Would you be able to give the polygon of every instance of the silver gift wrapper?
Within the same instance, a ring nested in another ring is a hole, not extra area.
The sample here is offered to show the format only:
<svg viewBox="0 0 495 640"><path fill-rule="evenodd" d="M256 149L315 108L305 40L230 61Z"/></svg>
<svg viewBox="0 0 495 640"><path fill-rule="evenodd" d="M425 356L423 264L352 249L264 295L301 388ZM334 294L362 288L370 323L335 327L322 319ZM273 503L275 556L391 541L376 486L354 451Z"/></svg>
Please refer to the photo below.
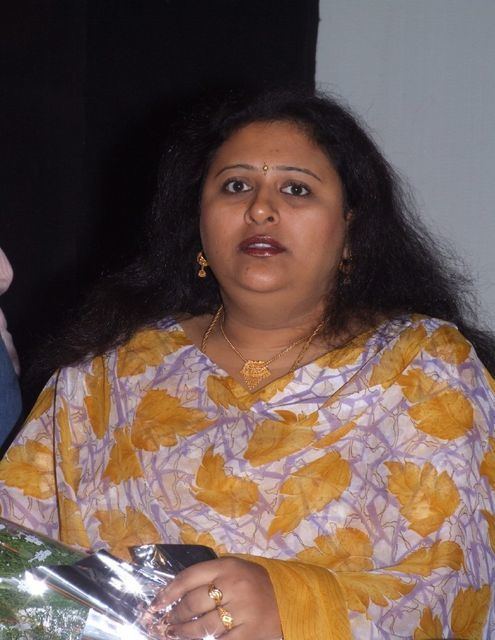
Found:
<svg viewBox="0 0 495 640"><path fill-rule="evenodd" d="M128 640L153 640L157 637L149 630L145 630L140 623L141 617L159 591L172 581L177 573L189 565L216 557L211 549L197 545L143 545L130 548L132 563L125 562L102 550L89 554L71 548L56 541L0 518L0 640L116 640L124 637ZM160 619L164 612L158 612L156 620Z"/></svg>

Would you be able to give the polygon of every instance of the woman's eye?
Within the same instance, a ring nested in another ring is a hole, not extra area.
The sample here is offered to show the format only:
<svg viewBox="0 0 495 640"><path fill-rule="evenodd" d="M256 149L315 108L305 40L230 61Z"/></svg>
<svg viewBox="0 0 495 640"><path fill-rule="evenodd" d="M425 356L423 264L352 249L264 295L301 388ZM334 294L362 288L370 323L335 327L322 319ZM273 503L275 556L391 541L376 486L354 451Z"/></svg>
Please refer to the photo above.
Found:
<svg viewBox="0 0 495 640"><path fill-rule="evenodd" d="M250 190L250 186L241 180L236 179L234 180L230 180L225 183L223 187L226 192L233 193L241 193Z"/></svg>
<svg viewBox="0 0 495 640"><path fill-rule="evenodd" d="M305 185L298 183L292 183L287 185L281 189L282 192L293 196L305 196L309 195L310 191Z"/></svg>

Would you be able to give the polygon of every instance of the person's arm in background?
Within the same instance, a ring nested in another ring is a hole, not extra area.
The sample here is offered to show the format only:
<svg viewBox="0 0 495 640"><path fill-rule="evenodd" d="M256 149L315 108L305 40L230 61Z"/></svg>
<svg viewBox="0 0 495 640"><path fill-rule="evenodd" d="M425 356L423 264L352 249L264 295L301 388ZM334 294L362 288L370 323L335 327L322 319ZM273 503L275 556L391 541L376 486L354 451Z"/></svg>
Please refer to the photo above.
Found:
<svg viewBox="0 0 495 640"><path fill-rule="evenodd" d="M7 329L6 319L0 309L0 448L5 441L21 414L22 404L20 391L17 377L20 370L18 359L11 336ZM0 295L4 293L9 287L13 277L12 267L4 253L0 248Z"/></svg>

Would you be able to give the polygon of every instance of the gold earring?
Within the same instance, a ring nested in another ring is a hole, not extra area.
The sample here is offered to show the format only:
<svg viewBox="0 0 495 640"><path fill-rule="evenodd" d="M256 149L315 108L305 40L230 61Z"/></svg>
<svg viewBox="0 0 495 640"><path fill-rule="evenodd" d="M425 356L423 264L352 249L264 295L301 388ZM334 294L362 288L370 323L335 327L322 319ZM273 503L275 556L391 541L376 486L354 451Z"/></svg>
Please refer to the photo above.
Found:
<svg viewBox="0 0 495 640"><path fill-rule="evenodd" d="M201 278L205 278L207 275L207 273L205 269L208 265L208 263L201 250L197 255L197 262L200 266L200 268L197 275Z"/></svg>

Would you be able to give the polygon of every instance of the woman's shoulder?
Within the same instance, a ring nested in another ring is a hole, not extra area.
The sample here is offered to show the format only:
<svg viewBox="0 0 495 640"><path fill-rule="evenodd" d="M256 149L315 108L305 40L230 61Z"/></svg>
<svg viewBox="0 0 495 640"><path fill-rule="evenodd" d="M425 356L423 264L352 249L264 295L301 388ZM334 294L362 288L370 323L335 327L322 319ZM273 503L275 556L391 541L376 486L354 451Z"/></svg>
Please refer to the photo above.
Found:
<svg viewBox="0 0 495 640"><path fill-rule="evenodd" d="M392 368L402 375L408 372L421 370L436 378L457 381L469 387L482 387L495 398L495 381L479 358L473 345L462 333L455 324L446 320L419 314L409 314L392 318L378 327L374 335L376 360L379 364L374 366L373 379L377 378L377 373Z"/></svg>
<svg viewBox="0 0 495 640"><path fill-rule="evenodd" d="M166 317L137 331L128 341L104 354L106 368L113 371L118 378L136 375L142 373L150 367L156 367L161 365L167 357L179 351L186 346L190 346L191 342L178 321L172 317Z"/></svg>
<svg viewBox="0 0 495 640"><path fill-rule="evenodd" d="M160 364L166 356L177 351L183 347L191 344L182 327L175 318L168 316L138 329L127 341L108 350L102 354L92 355L76 363L64 367L54 374L53 380L61 377L68 382L89 375L99 378L110 373L115 374L118 378L143 372L147 366Z"/></svg>
<svg viewBox="0 0 495 640"><path fill-rule="evenodd" d="M374 335L381 338L385 342L392 342L396 340L414 337L416 341L430 344L439 342L446 343L453 343L470 345L469 341L462 334L455 324L446 320L426 315L415 313L397 315L387 319L377 326Z"/></svg>

